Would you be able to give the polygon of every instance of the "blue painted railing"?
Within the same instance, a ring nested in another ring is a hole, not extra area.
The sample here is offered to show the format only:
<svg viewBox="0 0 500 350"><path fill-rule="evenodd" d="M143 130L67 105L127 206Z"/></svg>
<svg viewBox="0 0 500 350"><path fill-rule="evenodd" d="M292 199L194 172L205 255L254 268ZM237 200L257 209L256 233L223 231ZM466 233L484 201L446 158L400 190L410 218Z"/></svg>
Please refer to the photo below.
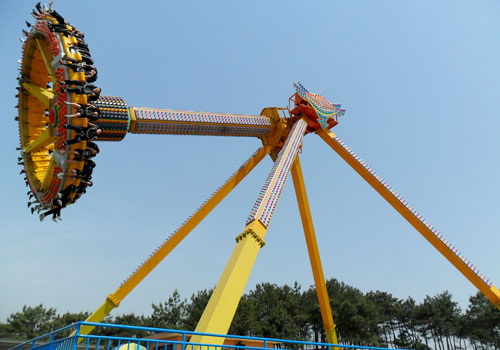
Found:
<svg viewBox="0 0 500 350"><path fill-rule="evenodd" d="M33 339L10 349L11 350L129 350L264 350L268 349L303 350L340 350L355 349L388 350L389 348L343 345L335 345L324 343L268 338L226 335L146 327L142 327L112 324L82 322L78 322ZM189 340L192 335L204 335L234 340L239 343L248 342L260 342L261 346L229 345L219 345L203 343L190 343ZM113 334L117 329L145 335L141 337L130 337L106 335L81 334L80 330L84 326L96 327L93 332L99 334ZM159 333L165 333L179 340L154 339Z"/></svg>

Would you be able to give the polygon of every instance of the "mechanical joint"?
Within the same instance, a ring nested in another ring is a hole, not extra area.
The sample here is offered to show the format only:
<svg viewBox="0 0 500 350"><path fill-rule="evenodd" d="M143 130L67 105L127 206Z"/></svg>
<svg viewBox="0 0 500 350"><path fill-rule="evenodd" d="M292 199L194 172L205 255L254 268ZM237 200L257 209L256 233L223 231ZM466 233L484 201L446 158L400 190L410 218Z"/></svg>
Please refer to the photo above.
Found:
<svg viewBox="0 0 500 350"><path fill-rule="evenodd" d="M265 242L263 238L251 228L248 228L239 235L235 239L237 243L239 242L249 235L259 244L261 248L265 245Z"/></svg>
<svg viewBox="0 0 500 350"><path fill-rule="evenodd" d="M115 308L119 306L120 302L120 301L114 294L110 294L106 299L106 301L110 302Z"/></svg>

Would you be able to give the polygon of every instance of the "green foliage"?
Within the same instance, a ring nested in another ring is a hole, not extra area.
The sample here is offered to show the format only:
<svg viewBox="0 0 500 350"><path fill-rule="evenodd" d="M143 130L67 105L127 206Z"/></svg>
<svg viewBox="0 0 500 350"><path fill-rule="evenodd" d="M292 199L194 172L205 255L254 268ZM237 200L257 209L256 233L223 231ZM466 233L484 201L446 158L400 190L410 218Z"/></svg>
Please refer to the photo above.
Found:
<svg viewBox="0 0 500 350"><path fill-rule="evenodd" d="M185 330L194 331L199 320L212 294L213 290L201 290L191 296L190 300L191 302L185 306L185 318L183 323Z"/></svg>
<svg viewBox="0 0 500 350"><path fill-rule="evenodd" d="M52 327L53 330L59 329L74 323L85 320L91 314L87 312L73 313L66 312L65 314L55 316L52 322L53 326ZM71 332L71 330L66 330L68 331L58 333L56 336L58 338L62 338L68 336Z"/></svg>
<svg viewBox="0 0 500 350"><path fill-rule="evenodd" d="M301 294L300 287L297 283L292 287L287 285L280 287L274 284L267 283L263 283L256 286L254 290L249 293L246 299L247 307L251 309L252 322L245 321L245 326L249 327L245 333L263 337L270 337L286 339L304 339L307 335L307 318L305 313L301 306ZM239 316L240 321L243 318Z"/></svg>
<svg viewBox="0 0 500 350"><path fill-rule="evenodd" d="M6 331L10 338L17 339L30 339L47 333L53 330L53 322L57 311L53 308L45 309L41 303L40 305L33 307L23 306L22 312L18 312L14 314L11 314L7 320Z"/></svg>
<svg viewBox="0 0 500 350"><path fill-rule="evenodd" d="M477 343L481 345L481 347L488 346L494 347L496 349L500 348L500 310L496 309L479 291L475 296L470 297L469 301L470 303L466 313L465 321L467 325L468 332L466 334L473 343Z"/></svg>
<svg viewBox="0 0 500 350"><path fill-rule="evenodd" d="M345 344L377 346L423 350L462 350L471 346L476 350L500 349L500 312L480 293L471 297L467 311L463 313L447 291L434 296L428 296L419 305L411 298L399 299L386 292L374 291L364 294L360 290L331 278L326 283L339 340ZM326 342L316 290L313 286L304 292L296 282L293 286L262 283L242 297L229 331L230 334ZM212 290L202 290L191 296L190 300L182 299L176 289L166 301L151 305L153 310L151 316L139 316L128 314L105 318L104 323L109 323L160 328L194 330L212 294ZM56 310L39 305L34 307L24 306L22 311L10 315L5 324L0 323L0 337L27 340L76 322L86 320L88 312L56 314ZM143 337L153 333L144 331L97 327L93 334L121 337ZM60 335L69 335L69 331Z"/></svg>
<svg viewBox="0 0 500 350"><path fill-rule="evenodd" d="M249 299L248 295L244 295L241 299L231 325L228 333L235 335L257 336L255 333L256 315L255 317L256 310L254 301Z"/></svg>
<svg viewBox="0 0 500 350"><path fill-rule="evenodd" d="M347 344L360 345L379 345L377 318L378 319L376 304L367 299L360 290L333 279L326 282L334 319L337 325L337 335L340 341Z"/></svg>
<svg viewBox="0 0 500 350"><path fill-rule="evenodd" d="M185 303L187 302L181 300L180 296L177 290L175 290L172 296L164 303L159 303L158 305L152 304L153 312L151 316L147 319L147 325L151 327L163 328L172 329L182 329L184 325L183 321L185 318Z"/></svg>

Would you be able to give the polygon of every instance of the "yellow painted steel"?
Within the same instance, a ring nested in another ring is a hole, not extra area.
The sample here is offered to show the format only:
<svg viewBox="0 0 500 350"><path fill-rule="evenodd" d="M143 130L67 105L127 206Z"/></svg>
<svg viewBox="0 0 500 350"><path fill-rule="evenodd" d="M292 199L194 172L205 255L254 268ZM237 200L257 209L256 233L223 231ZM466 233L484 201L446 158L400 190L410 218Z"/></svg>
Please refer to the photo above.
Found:
<svg viewBox="0 0 500 350"><path fill-rule="evenodd" d="M195 330L196 332L207 333L227 334L233 318L254 264L261 247L265 245L264 238L268 228L259 221L260 208L253 217L252 221L247 224L243 232L236 237L236 246L223 272ZM298 149L292 154L294 147L294 142L290 142L279 152L283 152L279 163L275 163L272 171L273 175L267 188L267 192L274 188L276 181L284 181L277 175L285 166L287 176L289 167L284 165L296 158ZM200 343L222 345L224 341L224 337L215 337L203 335L196 335L191 338L190 343ZM295 141L302 141L303 133L298 140L299 123L306 123L301 119L295 123L295 129L288 137ZM267 207L270 197L268 192L259 204L259 208Z"/></svg>
<svg viewBox="0 0 500 350"><path fill-rule="evenodd" d="M42 183L40 191L44 192L47 191L52 181L53 177L54 164L54 160L52 158L47 169L46 174Z"/></svg>
<svg viewBox="0 0 500 350"><path fill-rule="evenodd" d="M48 173L53 169L50 164L51 156L48 151L53 148L54 137L50 129L47 129L48 118L45 117L44 111L50 108L54 95L52 90L45 88L50 81L55 82L54 71L51 64L52 56L48 46L41 37L34 37L32 41L30 39L26 48L21 72L25 80L21 80L22 88L19 93L19 118L21 137L21 144L26 155L25 163L27 175L34 187L39 190L46 185L48 180L52 175Z"/></svg>
<svg viewBox="0 0 500 350"><path fill-rule="evenodd" d="M135 110L133 107L129 107L128 109L130 118L130 124L128 130L128 132L134 132L135 130L137 119L136 117Z"/></svg>
<svg viewBox="0 0 500 350"><path fill-rule="evenodd" d="M49 109L51 105L51 101L52 101L54 97L54 93L50 90L41 87L31 83L27 82L23 82L22 84L25 89L27 90L43 104L46 109Z"/></svg>
<svg viewBox="0 0 500 350"><path fill-rule="evenodd" d="M494 306L500 309L500 291L493 285L490 287L477 275L456 255L437 237L433 233L432 231L413 215L409 209L407 208L367 170L338 143L334 140L335 134L326 129L318 129L317 134L335 151L393 207L421 234L480 291L490 300Z"/></svg>
<svg viewBox="0 0 500 350"><path fill-rule="evenodd" d="M112 310L118 306L110 297L113 295L110 295L100 307L84 321L89 322L93 322L98 323L102 321ZM91 326L82 326L79 333L83 335L89 334L95 327ZM80 343L84 338L79 338L77 343ZM74 336L77 332L73 332L70 336Z"/></svg>
<svg viewBox="0 0 500 350"><path fill-rule="evenodd" d="M49 48L48 48L47 44L38 37L34 39L42 57L45 65L48 71L48 75L54 83L56 80L54 70L51 63L52 57L52 55Z"/></svg>
<svg viewBox="0 0 500 350"><path fill-rule="evenodd" d="M230 326L253 266L261 247L265 244L264 239L267 230L258 220L254 220L246 226L243 232L236 238L237 244L211 297L207 305L194 332L226 334ZM189 342L194 343L200 343L222 345L224 341L224 337L214 337L203 335L194 335Z"/></svg>
<svg viewBox="0 0 500 350"><path fill-rule="evenodd" d="M305 184L299 158L299 156L297 156L292 166L291 171L295 190L303 227L314 279L323 322L324 329L326 334L328 343L334 344L338 344L338 341L335 329L336 326L333 319L322 266L318 247L311 213L306 191Z"/></svg>
<svg viewBox="0 0 500 350"><path fill-rule="evenodd" d="M46 147L48 145L53 142L54 138L52 131L53 130L49 127L27 146L24 150L25 153L29 153L36 152L42 148Z"/></svg>
<svg viewBox="0 0 500 350"><path fill-rule="evenodd" d="M261 147L258 152L241 167L202 207L173 235L122 285L113 293L108 296L106 300L93 314L88 317L86 321L91 322L101 322L110 311L119 306L120 302L165 258L213 209L240 183L271 150L271 147ZM79 333L86 334L91 332L94 327L87 326Z"/></svg>
<svg viewBox="0 0 500 350"><path fill-rule="evenodd" d="M268 135L261 137L261 139L264 145L269 145L275 147L282 146L286 139L291 129L291 124L289 118L284 118L280 116L280 110L286 110L282 108L272 107L268 107L261 110L261 115L268 117L271 123L271 129ZM277 154L278 150L276 150L276 153L272 159L276 159Z"/></svg>

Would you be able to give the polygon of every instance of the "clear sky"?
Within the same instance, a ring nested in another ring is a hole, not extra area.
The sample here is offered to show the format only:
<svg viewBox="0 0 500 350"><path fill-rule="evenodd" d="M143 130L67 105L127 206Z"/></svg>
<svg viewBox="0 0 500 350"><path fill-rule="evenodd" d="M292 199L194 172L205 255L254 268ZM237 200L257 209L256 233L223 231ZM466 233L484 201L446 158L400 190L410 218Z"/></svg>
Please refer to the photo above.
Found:
<svg viewBox="0 0 500 350"><path fill-rule="evenodd" d="M264 106L286 106L295 80L348 110L334 131L498 286L500 282L500 218L499 133L500 50L498 46L500 5L497 1L242 1L88 1L56 1L54 7L84 33L99 71L98 83L105 94L123 97L129 105L220 112L258 114ZM21 52L20 33L36 1L1 1L0 44L2 127L0 207L0 322L26 305L43 304L60 312L93 311L122 281L141 262L261 144L258 139L210 137L129 135L120 143L102 143L93 177L95 185L77 204L63 210L63 221L57 224L48 219L42 223L26 208L26 189L17 163L18 127L14 121L17 63ZM419 301L448 289L463 308L477 290L317 136L307 135L300 154L326 278L336 278L364 291L384 290L400 298L411 296ZM273 162L267 158L210 216L183 241L141 285L126 298L114 313L151 314L151 304L165 301L176 288L185 299L198 290L215 286ZM313 282L291 179L286 187L247 286L248 291L260 282L299 283L307 289Z"/></svg>

